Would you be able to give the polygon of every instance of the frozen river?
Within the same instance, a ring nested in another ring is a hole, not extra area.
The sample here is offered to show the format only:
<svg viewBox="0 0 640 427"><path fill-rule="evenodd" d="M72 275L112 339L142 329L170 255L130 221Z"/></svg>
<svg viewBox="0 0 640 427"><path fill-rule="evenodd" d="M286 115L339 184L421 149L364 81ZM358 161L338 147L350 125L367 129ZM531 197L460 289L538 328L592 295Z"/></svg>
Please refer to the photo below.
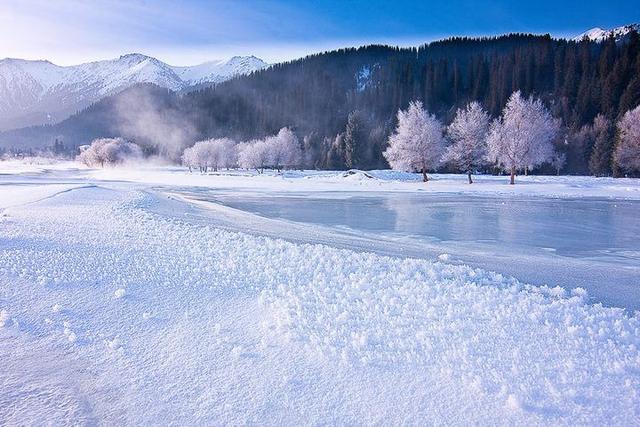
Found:
<svg viewBox="0 0 640 427"><path fill-rule="evenodd" d="M363 195L344 193L261 195L228 195L217 193L206 198L226 206L268 218L331 228L339 233L373 235L402 252L402 246L419 243L462 262L512 275L522 280L536 284L560 285L569 289L578 286L588 289L593 301L635 309L640 309L640 202L631 200L534 198L528 197L498 197L393 193L382 193Z"/></svg>
<svg viewBox="0 0 640 427"><path fill-rule="evenodd" d="M393 194L389 195L339 197L265 197L219 198L227 206L269 217L328 226L345 227L368 232L409 235L434 241L481 243L497 248L508 248L512 250L533 251L537 250L552 251L564 256L587 257L591 256L637 260L640 253L640 203L632 201L501 198Z"/></svg>

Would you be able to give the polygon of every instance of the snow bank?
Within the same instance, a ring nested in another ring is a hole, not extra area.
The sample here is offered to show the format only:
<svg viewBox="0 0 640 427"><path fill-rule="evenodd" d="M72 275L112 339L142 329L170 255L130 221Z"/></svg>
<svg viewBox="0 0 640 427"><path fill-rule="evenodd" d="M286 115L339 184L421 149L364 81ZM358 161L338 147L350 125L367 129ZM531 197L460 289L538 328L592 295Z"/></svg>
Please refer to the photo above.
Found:
<svg viewBox="0 0 640 427"><path fill-rule="evenodd" d="M353 169L351 169L341 174L341 177L351 180L358 181L373 179L374 179L374 177L368 173L364 171Z"/></svg>
<svg viewBox="0 0 640 427"><path fill-rule="evenodd" d="M487 195L498 196L532 196L562 198L577 198L586 197L640 200L640 180L632 178L601 178L578 176L518 176L516 185L510 185L508 176L479 175L474 177L474 184L468 185L466 174L429 174L429 183L423 183L420 174L402 172L387 170L375 170L344 176L345 171L286 171L281 174L270 171L260 174L244 170L223 171L209 174L189 173L185 168L156 168L142 167L135 169L120 168L90 171L89 176L101 180L123 180L154 185L177 186L194 186L239 192L247 190L266 193L279 192L374 191L413 192L443 194ZM376 179L364 177L365 173Z"/></svg>
<svg viewBox="0 0 640 427"><path fill-rule="evenodd" d="M430 181L423 184L421 174L387 170L357 171L361 173L345 175L345 171L286 170L280 173L268 170L262 175L252 170L227 170L203 174L195 172L190 174L187 168L182 167L161 165L156 161L116 168L88 169L76 162L58 162L41 164L13 160L0 162L0 175L48 173L52 177L57 173L67 178L69 172L74 172L86 180L95 181L111 181L120 180L149 185L201 187L240 192L250 190L256 192L322 192L331 191L418 192L422 193L509 196L532 196L562 198L579 198L586 197L640 200L640 179L630 178L601 178L581 176L518 176L516 185L510 186L508 176L479 175L474 177L474 185L469 185L465 174L429 174Z"/></svg>
<svg viewBox="0 0 640 427"><path fill-rule="evenodd" d="M637 424L640 420L640 317L627 317L622 310L586 304L583 290L569 295L561 288L536 288L485 270L422 260L393 258L317 245L305 245L229 232L188 221L178 204L139 191L115 191L92 187L65 193L28 206L8 209L13 220L0 227L0 303L20 327L19 341L0 340L0 352L12 370L0 369L0 383L9 375L19 384L0 392L0 402L12 406L16 391L25 387L15 372L28 368L15 363L6 346L38 346L52 352L63 353L93 373L89 380L71 371L68 385L42 385L54 396L65 390L83 390L59 403L74 421L88 416L108 423L179 424L366 424L379 423L492 424ZM150 213L149 207L166 203L175 218ZM23 421L48 419L48 412L26 414ZM127 304L114 298L114 289L127 289ZM65 310L51 312L56 303Z"/></svg>
<svg viewBox="0 0 640 427"><path fill-rule="evenodd" d="M518 408L531 415L543 413L551 420L559 421L563 414L579 419L581 401L599 402L591 408L596 412L582 419L593 421L594 414L605 415L622 398L630 408L637 404L640 377L634 365L640 362L638 347L640 332L638 318L625 318L620 311L585 305L582 291L566 299L559 289L531 288L488 272L415 260L383 259L365 254L334 254L324 259L313 257L302 265L313 279L295 286L286 283L262 291L262 302L271 308L272 317L268 326L289 342L301 343L311 352L318 352L338 363L412 372L458 385L461 400L476 398L505 402L510 409ZM638 415L631 410L628 421Z"/></svg>

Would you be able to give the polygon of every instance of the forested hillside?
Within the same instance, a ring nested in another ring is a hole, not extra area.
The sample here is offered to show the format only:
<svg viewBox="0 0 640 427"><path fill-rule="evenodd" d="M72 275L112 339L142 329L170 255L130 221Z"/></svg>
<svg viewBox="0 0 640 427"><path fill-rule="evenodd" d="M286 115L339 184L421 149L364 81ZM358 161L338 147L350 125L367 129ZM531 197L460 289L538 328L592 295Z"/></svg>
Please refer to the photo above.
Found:
<svg viewBox="0 0 640 427"><path fill-rule="evenodd" d="M159 151L172 156L199 139L222 136L245 140L277 132L281 127L290 126L302 141L307 167L330 168L370 168L386 166L381 153L395 125L397 109L406 108L411 100L422 100L426 109L446 124L450 123L457 109L474 100L479 101L493 117L498 115L514 90L541 98L563 125L557 148L568 156L564 173L612 174L611 155L615 145L615 123L624 113L640 103L640 41L636 32L631 32L623 42L617 42L612 38L600 43L586 40L578 42L521 34L479 39L457 38L432 43L416 48L377 46L344 49L310 56L299 60L275 65L267 69L214 86L185 94L177 94L151 86L141 86L104 100L56 126L25 129L0 135L4 146L51 144L57 136L68 146L83 144L97 136L123 136L147 146L150 152Z"/></svg>

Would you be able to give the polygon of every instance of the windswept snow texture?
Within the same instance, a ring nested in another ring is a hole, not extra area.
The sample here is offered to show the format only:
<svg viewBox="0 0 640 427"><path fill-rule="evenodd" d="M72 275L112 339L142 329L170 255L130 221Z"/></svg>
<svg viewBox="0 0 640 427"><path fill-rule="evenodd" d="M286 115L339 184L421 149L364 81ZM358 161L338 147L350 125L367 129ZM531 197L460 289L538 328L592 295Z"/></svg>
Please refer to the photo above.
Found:
<svg viewBox="0 0 640 427"><path fill-rule="evenodd" d="M0 219L0 419L4 425L42 425L114 424L137 425L223 425L376 424L634 425L640 423L640 315L588 303L585 290L530 286L498 273L448 263L444 253L439 261L386 256L316 244L299 244L215 228L198 216L199 208L154 191L142 183L93 181L70 188L49 185L50 178L16 177L13 183L3 179L3 198L24 184L38 190L38 197L5 208Z"/></svg>

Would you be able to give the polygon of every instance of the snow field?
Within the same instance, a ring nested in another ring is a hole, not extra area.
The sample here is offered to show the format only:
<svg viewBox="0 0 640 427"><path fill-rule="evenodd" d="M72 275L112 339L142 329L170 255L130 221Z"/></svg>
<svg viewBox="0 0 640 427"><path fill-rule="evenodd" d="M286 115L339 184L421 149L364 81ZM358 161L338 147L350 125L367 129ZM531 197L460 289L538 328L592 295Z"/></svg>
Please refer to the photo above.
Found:
<svg viewBox="0 0 640 427"><path fill-rule="evenodd" d="M503 422L507 424L594 424L625 425L640 423L640 316L628 317L622 310L585 304L586 293L578 288L570 293L560 288L533 287L495 273L442 262L389 257L230 232L191 222L179 212L167 217L148 212L151 206L167 202L151 194L94 187L75 189L24 207L10 207L0 229L0 329L0 384L0 403L13 405L18 395L34 388L56 400L57 410L37 399L33 407L12 406L0 416L28 424L42 418L62 425L94 419L121 423L202 424L249 423L359 423L458 424ZM21 365L9 347L23 354L33 347L60 355L59 359L43 358L40 368L32 357ZM62 368L69 378L51 373Z"/></svg>
<svg viewBox="0 0 640 427"><path fill-rule="evenodd" d="M2 209L34 202L45 198L54 196L56 194L85 186L81 185L51 184L35 188L32 186L26 185L20 188L4 186L0 186L0 222L4 219L6 219L6 215L2 213Z"/></svg>

